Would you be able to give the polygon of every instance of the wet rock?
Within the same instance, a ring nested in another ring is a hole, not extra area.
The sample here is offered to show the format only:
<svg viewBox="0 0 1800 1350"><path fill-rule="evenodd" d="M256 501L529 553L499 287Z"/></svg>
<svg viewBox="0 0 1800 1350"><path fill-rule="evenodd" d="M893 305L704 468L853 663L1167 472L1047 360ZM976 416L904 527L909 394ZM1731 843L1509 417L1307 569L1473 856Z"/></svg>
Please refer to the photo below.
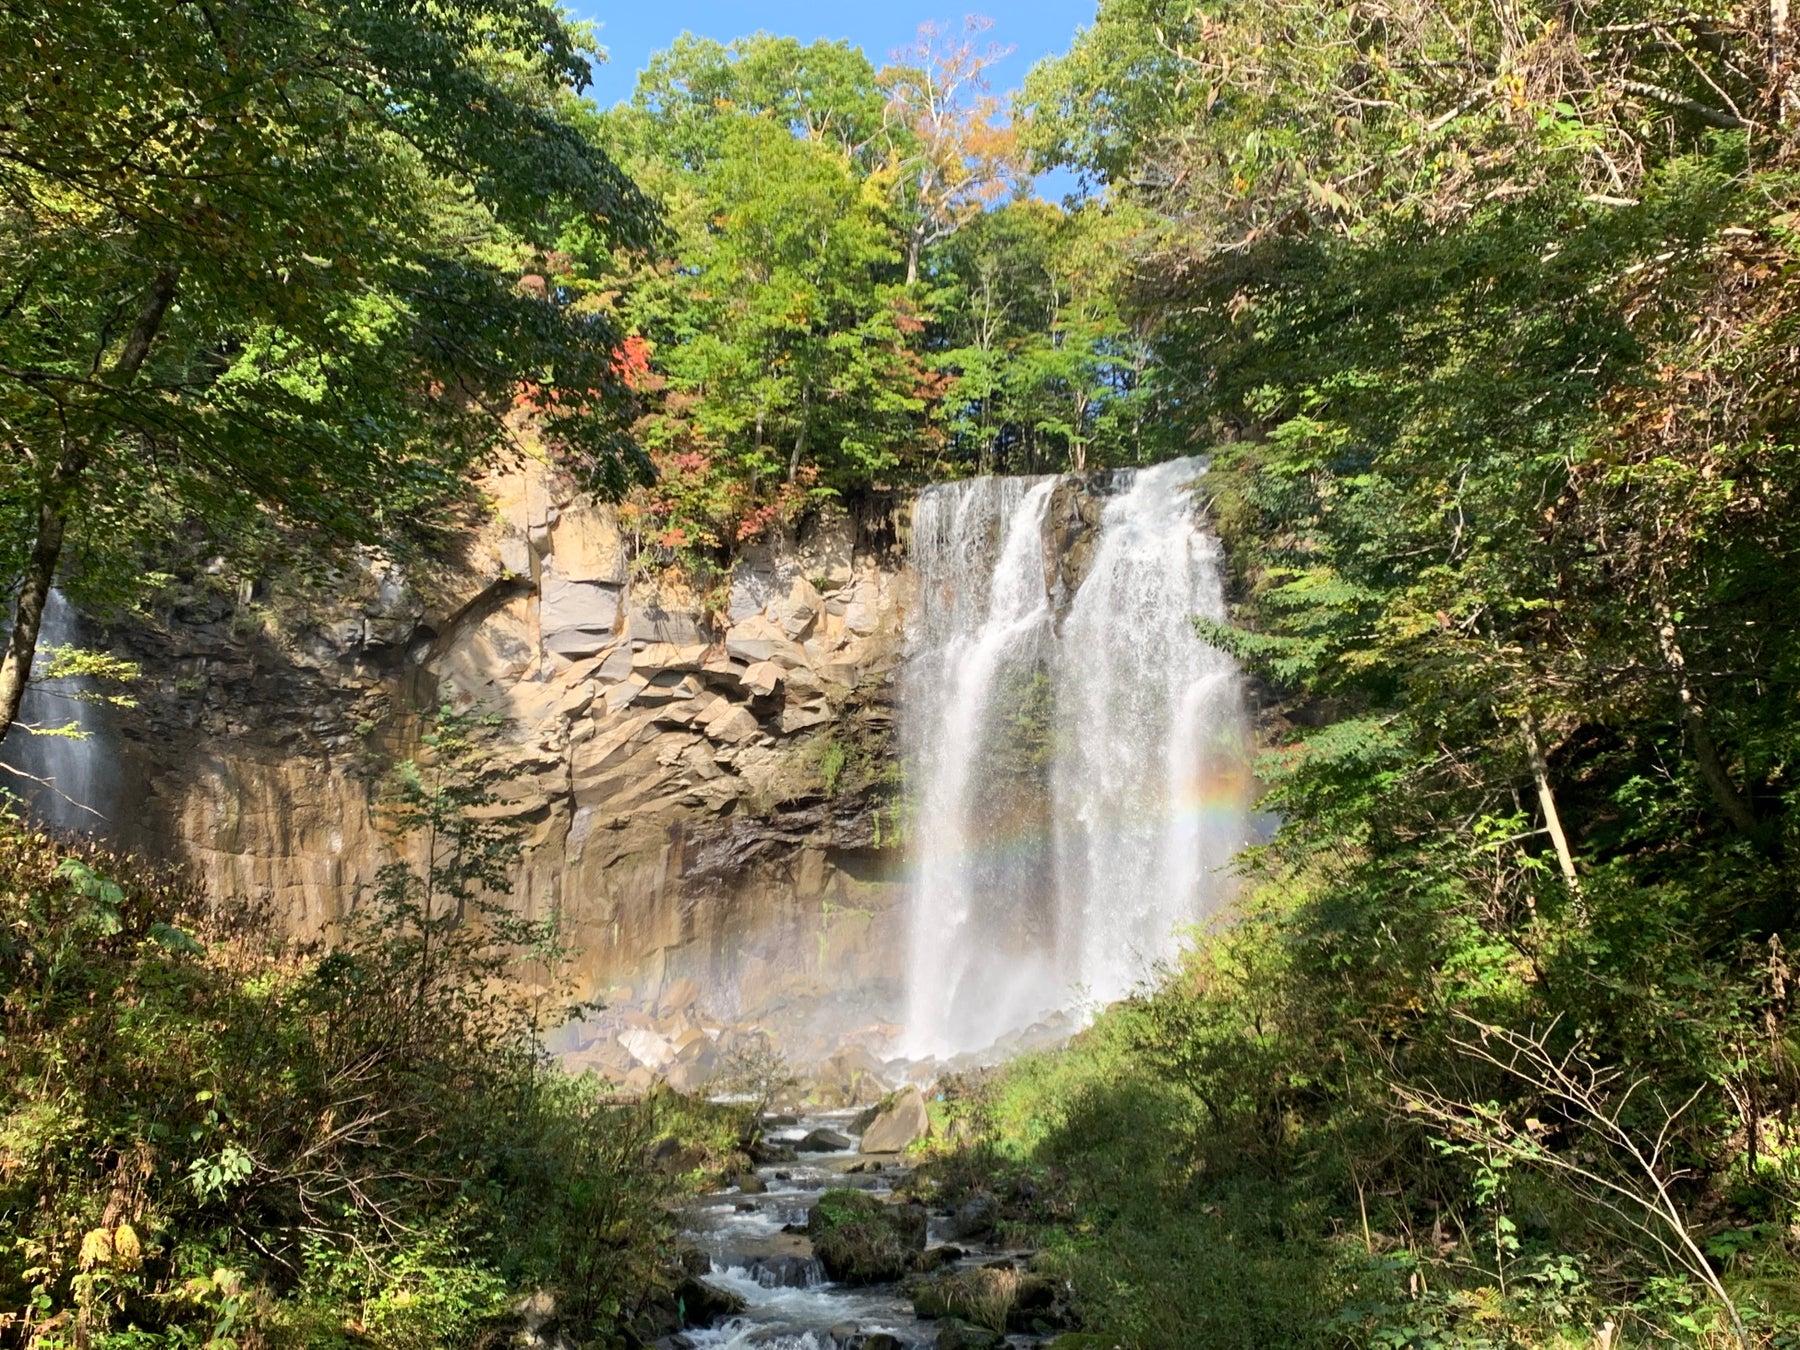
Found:
<svg viewBox="0 0 1800 1350"><path fill-rule="evenodd" d="M832 1350L905 1350L904 1343L890 1333L878 1331L864 1333L854 1323L843 1323L833 1327L828 1334Z"/></svg>
<svg viewBox="0 0 1800 1350"><path fill-rule="evenodd" d="M795 1162L798 1157L794 1148L758 1139L751 1144L748 1151L751 1157L757 1165L764 1166L782 1162ZM788 1174L776 1173L777 1179L782 1180L792 1179Z"/></svg>
<svg viewBox="0 0 1800 1350"><path fill-rule="evenodd" d="M792 1253L754 1256L745 1262L745 1271L764 1288L806 1288L820 1282L824 1277L822 1266L815 1258Z"/></svg>
<svg viewBox="0 0 1800 1350"><path fill-rule="evenodd" d="M757 1211L758 1207L755 1202L747 1201L739 1202L734 1205L734 1211L742 1213L753 1212Z"/></svg>
<svg viewBox="0 0 1800 1350"><path fill-rule="evenodd" d="M957 1207L952 1220L952 1230L958 1238L975 1238L992 1234L996 1229L1000 1216L1000 1205L994 1197L985 1193L978 1193L965 1200Z"/></svg>
<svg viewBox="0 0 1800 1350"><path fill-rule="evenodd" d="M986 1328L952 1320L940 1327L935 1344L936 1350L1005 1350L1005 1337Z"/></svg>
<svg viewBox="0 0 1800 1350"><path fill-rule="evenodd" d="M963 1249L947 1244L927 1249L918 1254L914 1262L914 1270L920 1273L929 1274L958 1262L965 1254Z"/></svg>
<svg viewBox="0 0 1800 1350"><path fill-rule="evenodd" d="M863 1132L859 1147L862 1153L886 1153L903 1151L917 1141L927 1138L931 1131L931 1122L923 1095L916 1087L899 1094L880 1111Z"/></svg>
<svg viewBox="0 0 1800 1350"><path fill-rule="evenodd" d="M986 1327L1036 1333L1048 1332L1069 1324L1068 1310L1057 1281L1022 1271L1010 1262L998 1262L982 1268L946 1271L911 1287L915 1314L926 1319L956 1319Z"/></svg>
<svg viewBox="0 0 1800 1350"><path fill-rule="evenodd" d="M846 1150L852 1147L853 1140L835 1131L825 1128L819 1128L811 1131L793 1146L796 1151L816 1153L831 1152Z"/></svg>
<svg viewBox="0 0 1800 1350"><path fill-rule="evenodd" d="M682 1315L683 1325L687 1327L706 1327L723 1318L740 1314L747 1308L746 1302L741 1296L713 1285L704 1280L690 1276L675 1289L675 1296Z"/></svg>
<svg viewBox="0 0 1800 1350"><path fill-rule="evenodd" d="M807 1230L813 1241L813 1250L830 1278L849 1285L894 1282L909 1272L926 1243L926 1216L922 1206L886 1204L861 1191L838 1189L825 1192L809 1212Z"/></svg>
<svg viewBox="0 0 1800 1350"><path fill-rule="evenodd" d="M765 1194L768 1189L768 1185L761 1177L754 1173L744 1173L737 1178L737 1184L740 1192L747 1195L756 1195Z"/></svg>

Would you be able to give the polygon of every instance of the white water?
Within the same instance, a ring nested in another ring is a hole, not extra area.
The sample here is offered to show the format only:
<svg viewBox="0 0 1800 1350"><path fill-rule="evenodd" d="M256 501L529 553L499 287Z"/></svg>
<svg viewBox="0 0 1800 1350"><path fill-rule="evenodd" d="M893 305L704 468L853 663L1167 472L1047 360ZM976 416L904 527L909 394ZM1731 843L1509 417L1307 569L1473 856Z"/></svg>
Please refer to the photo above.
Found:
<svg viewBox="0 0 1800 1350"><path fill-rule="evenodd" d="M1190 459L1116 476L1087 574L1072 598L1053 592L1056 564L1044 517L1058 480L981 479L927 489L916 506L912 553L922 592L910 640L903 714L916 802L905 1047L913 1055L947 1055L979 1048L1045 1014L1122 997L1176 950L1182 929L1218 906L1229 890L1223 868L1246 835L1245 740L1238 679L1230 660L1195 637L1190 619L1225 615L1218 547L1196 522L1189 486L1204 466ZM1020 758L1018 731L1024 714L1050 718L1046 762Z"/></svg>
<svg viewBox="0 0 1800 1350"><path fill-rule="evenodd" d="M805 1278L795 1278L780 1264L798 1259L783 1253L808 1251L805 1239L781 1238L783 1224L803 1224L820 1194L828 1188L850 1186L879 1197L890 1196L896 1171L850 1175L845 1166L861 1159L854 1145L833 1153L802 1153L797 1160L758 1168L768 1191L749 1197L733 1192L705 1196L685 1207L688 1237L707 1253L712 1267L706 1281L740 1296L746 1305L741 1315L726 1318L712 1328L691 1328L682 1334L698 1350L839 1350L842 1344L831 1330L850 1324L861 1334L885 1331L913 1350L936 1343L936 1328L915 1318L909 1297L892 1285L856 1288L830 1283L817 1263L798 1257ZM796 1128L767 1136L773 1142L792 1144L816 1126L851 1131L849 1112L804 1118Z"/></svg>
<svg viewBox="0 0 1800 1350"><path fill-rule="evenodd" d="M85 679L42 680L41 674L55 648L81 644L81 620L56 589L50 592L39 635L37 663L39 678L27 687L18 721L0 751L0 789L22 800L29 820L52 829L92 833L106 829L113 805L113 779L107 768L110 740L105 710L92 701L93 681ZM78 736L44 734L49 729L66 728L74 722ZM29 728L45 729L35 735Z"/></svg>

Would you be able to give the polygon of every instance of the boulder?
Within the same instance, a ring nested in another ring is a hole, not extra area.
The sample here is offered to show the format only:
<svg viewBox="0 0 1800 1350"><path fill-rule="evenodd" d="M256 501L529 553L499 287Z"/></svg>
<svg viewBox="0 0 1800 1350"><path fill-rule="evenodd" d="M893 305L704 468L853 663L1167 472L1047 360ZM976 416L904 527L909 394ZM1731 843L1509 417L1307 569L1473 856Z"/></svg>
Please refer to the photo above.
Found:
<svg viewBox="0 0 1800 1350"><path fill-rule="evenodd" d="M880 624L880 590L876 583L865 581L856 587L846 608L845 625L853 634L866 635L874 632Z"/></svg>
<svg viewBox="0 0 1800 1350"><path fill-rule="evenodd" d="M958 1206L953 1217L952 1228L956 1236L962 1238L982 1237L993 1233L1001 1216L999 1203L994 1197L985 1193L978 1193L969 1197Z"/></svg>
<svg viewBox="0 0 1800 1350"><path fill-rule="evenodd" d="M858 1324L850 1322L834 1325L827 1334L827 1344L831 1350L906 1350L906 1345L890 1333L879 1331L863 1332Z"/></svg>
<svg viewBox="0 0 1800 1350"><path fill-rule="evenodd" d="M785 704L780 715L779 726L782 734L787 735L830 722L835 718L831 708L822 702L807 704Z"/></svg>
<svg viewBox="0 0 1800 1350"><path fill-rule="evenodd" d="M700 722L700 727L709 740L730 745L739 745L753 740L762 734L762 728L751 713L740 705L726 702L714 707Z"/></svg>
<svg viewBox="0 0 1800 1350"><path fill-rule="evenodd" d="M946 1267L956 1264L965 1254L963 1249L947 1244L936 1247L928 1248L918 1254L914 1262L914 1269L917 1273L930 1274Z"/></svg>
<svg viewBox="0 0 1800 1350"><path fill-rule="evenodd" d="M758 1166L780 1163L790 1163L797 1160L797 1153L794 1148L758 1138L751 1143L748 1150L749 1155ZM777 1179L787 1180L791 1178L777 1173Z"/></svg>
<svg viewBox="0 0 1800 1350"><path fill-rule="evenodd" d="M650 1029L633 1027L621 1032L618 1041L634 1058L638 1063L654 1070L661 1070L675 1058L675 1049L669 1040Z"/></svg>
<svg viewBox="0 0 1800 1350"><path fill-rule="evenodd" d="M853 1146L853 1140L835 1131L825 1128L819 1128L811 1131L792 1147L798 1152L811 1152L815 1153L834 1152L846 1150Z"/></svg>
<svg viewBox="0 0 1800 1350"><path fill-rule="evenodd" d="M730 626L725 643L727 656L751 666L782 656L784 666L788 652L796 653L800 658L799 665L804 663L803 653L776 623L760 615L754 615Z"/></svg>
<svg viewBox="0 0 1800 1350"><path fill-rule="evenodd" d="M959 1321L952 1320L945 1323L939 1330L935 1343L936 1350L1005 1350L1005 1337L984 1327L975 1326Z"/></svg>
<svg viewBox="0 0 1800 1350"><path fill-rule="evenodd" d="M768 1185L761 1177L754 1173L747 1173L739 1176L737 1180L739 1192L748 1195L765 1194L768 1190Z"/></svg>
<svg viewBox="0 0 1800 1350"><path fill-rule="evenodd" d="M863 1131L859 1147L862 1153L890 1153L903 1151L914 1143L930 1136L931 1122L923 1094L915 1087L899 1094L879 1112Z"/></svg>
<svg viewBox="0 0 1800 1350"><path fill-rule="evenodd" d="M926 1213L920 1205L884 1203L859 1190L836 1189L825 1192L808 1214L807 1229L815 1253L830 1279L852 1285L893 1282L910 1272L926 1241Z"/></svg>
<svg viewBox="0 0 1800 1350"><path fill-rule="evenodd" d="M886 1080L884 1066L865 1047L850 1045L839 1050L819 1068L809 1092L813 1099L827 1106L848 1107L879 1105L888 1095L892 1087Z"/></svg>
<svg viewBox="0 0 1800 1350"><path fill-rule="evenodd" d="M1067 1314L1058 1297L1058 1284L1045 1277L1018 1270L1011 1262L1000 1262L988 1267L945 1271L911 1288L915 1314L921 1318L957 1320L996 1331L1048 1331L1067 1324Z"/></svg>
<svg viewBox="0 0 1800 1350"><path fill-rule="evenodd" d="M676 1091L691 1095L704 1091L719 1074L722 1062L713 1043L701 1033L697 1033L698 1039L691 1042L676 1055L665 1076L667 1083Z"/></svg>
<svg viewBox="0 0 1800 1350"><path fill-rule="evenodd" d="M750 1256L744 1263L745 1272L764 1288L807 1288L820 1281L819 1262L814 1258L794 1253L771 1253Z"/></svg>
<svg viewBox="0 0 1800 1350"><path fill-rule="evenodd" d="M684 1142L676 1136L670 1135L659 1139L645 1151L645 1164L653 1171L665 1176L679 1176L696 1170L706 1163L706 1155L704 1150Z"/></svg>
<svg viewBox="0 0 1800 1350"><path fill-rule="evenodd" d="M755 696L762 697L773 693L780 685L784 676L784 667L767 660L748 664L742 678L743 687Z"/></svg>
<svg viewBox="0 0 1800 1350"><path fill-rule="evenodd" d="M689 1276L676 1288L675 1295L681 1312L683 1325L689 1327L706 1327L723 1318L741 1314L748 1304L741 1296L713 1285L697 1277Z"/></svg>

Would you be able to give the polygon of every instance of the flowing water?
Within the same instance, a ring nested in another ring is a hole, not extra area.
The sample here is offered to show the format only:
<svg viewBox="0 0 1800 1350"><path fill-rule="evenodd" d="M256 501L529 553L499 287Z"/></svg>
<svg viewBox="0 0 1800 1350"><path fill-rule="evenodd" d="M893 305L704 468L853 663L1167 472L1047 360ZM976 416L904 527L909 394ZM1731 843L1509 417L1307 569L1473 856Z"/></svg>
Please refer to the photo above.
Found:
<svg viewBox="0 0 1800 1350"><path fill-rule="evenodd" d="M747 1197L735 1191L704 1196L686 1209L687 1236L707 1254L712 1268L705 1280L744 1299L744 1311L707 1328L684 1331L677 1341L696 1350L849 1350L874 1333L887 1333L909 1350L935 1345L938 1325L915 1317L910 1299L895 1285L854 1288L828 1282L805 1237L784 1231L787 1226L804 1226L811 1207L825 1189L850 1186L886 1199L905 1170L890 1157L876 1173L849 1173L846 1168L861 1160L853 1143L846 1151L798 1155L798 1160L758 1168L768 1192ZM796 1126L768 1135L770 1142L792 1144L818 1125L849 1133L848 1112L804 1117ZM963 1266L1020 1253L971 1248L954 1265ZM945 1219L931 1219L928 1242L935 1247L943 1244ZM1008 1345L1036 1346L1040 1338L1018 1335Z"/></svg>
<svg viewBox="0 0 1800 1350"><path fill-rule="evenodd" d="M0 789L18 796L32 822L62 831L93 833L106 828L114 806L114 780L108 768L110 729L103 707L90 700L96 689L86 678L43 681L41 675L56 648L82 644L81 620L57 590L50 591L39 636L37 666L41 677L26 689L19 720L0 750ZM72 727L76 735L48 734L49 730Z"/></svg>
<svg viewBox="0 0 1800 1350"><path fill-rule="evenodd" d="M1247 833L1245 731L1238 677L1229 659L1196 637L1191 619L1225 616L1219 548L1197 521L1191 490L1204 465L1186 460L1114 475L1108 483L1090 561L1071 594L1060 578L1059 522L1046 519L1061 479L982 479L927 488L916 506L912 550L922 592L910 638L902 721L916 801L907 991L907 1053L947 1056L980 1048L1037 1018L1122 997L1176 949L1181 929L1217 907L1229 889L1224 867Z"/></svg>

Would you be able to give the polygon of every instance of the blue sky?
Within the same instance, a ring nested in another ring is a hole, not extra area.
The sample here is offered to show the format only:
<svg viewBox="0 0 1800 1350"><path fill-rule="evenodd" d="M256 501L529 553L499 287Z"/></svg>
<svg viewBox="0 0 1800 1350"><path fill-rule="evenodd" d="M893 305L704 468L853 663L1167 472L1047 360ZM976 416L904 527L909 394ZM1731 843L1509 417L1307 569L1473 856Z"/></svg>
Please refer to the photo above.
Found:
<svg viewBox="0 0 1800 1350"><path fill-rule="evenodd" d="M809 41L816 38L847 39L862 48L878 68L891 52L913 41L919 24L931 18L960 27L963 14L973 11L995 20L990 39L1017 50L992 73L996 90L1015 88L1036 59L1067 49L1076 28L1092 22L1096 0L963 0L970 8L940 10L901 4L832 0L566 0L576 15L600 24L599 37L611 56L607 65L597 68L592 97L607 106L629 96L637 74L652 53L666 47L684 31L725 41L761 30Z"/></svg>

